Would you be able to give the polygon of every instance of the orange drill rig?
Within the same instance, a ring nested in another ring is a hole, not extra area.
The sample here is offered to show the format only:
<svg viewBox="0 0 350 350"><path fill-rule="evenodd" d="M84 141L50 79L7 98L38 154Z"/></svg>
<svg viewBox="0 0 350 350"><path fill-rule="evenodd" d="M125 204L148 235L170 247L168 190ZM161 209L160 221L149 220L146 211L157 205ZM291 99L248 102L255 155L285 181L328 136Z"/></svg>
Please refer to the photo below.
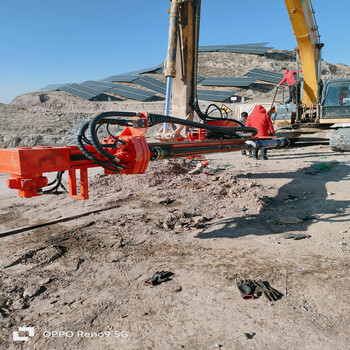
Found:
<svg viewBox="0 0 350 350"><path fill-rule="evenodd" d="M282 147L289 144L288 139L271 137L263 140L253 137L257 132L256 128L246 127L238 124L239 122L227 119L209 121L205 124L162 115L144 113L122 112L106 112L96 116L90 121L83 124L77 136L77 146L55 147L28 147L0 150L0 172L12 175L7 181L8 188L17 189L20 196L28 198L44 194L52 193L60 184L63 172L68 171L70 196L74 198L88 199L88 168L100 166L104 168L105 174L142 174L146 172L149 162L170 157L180 157L217 152L227 152L250 148L269 148ZM161 123L173 123L187 126L191 128L183 141L147 143L144 135L148 127ZM108 131L111 125L125 127L119 135L113 135ZM59 172L55 182L48 184L48 178L42 175L51 172ZM77 190L76 170L80 170L80 191ZM106 129L107 137L99 136L102 126Z"/></svg>

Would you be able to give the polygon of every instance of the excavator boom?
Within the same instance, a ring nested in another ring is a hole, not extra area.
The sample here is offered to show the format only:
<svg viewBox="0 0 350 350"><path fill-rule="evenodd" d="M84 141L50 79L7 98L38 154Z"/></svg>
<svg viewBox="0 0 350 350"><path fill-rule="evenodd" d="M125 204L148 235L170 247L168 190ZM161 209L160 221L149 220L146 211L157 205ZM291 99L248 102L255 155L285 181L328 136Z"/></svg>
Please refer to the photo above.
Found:
<svg viewBox="0 0 350 350"><path fill-rule="evenodd" d="M320 67L321 57L321 49L324 45L320 43L320 37L314 15L314 11L310 0L285 0L286 6L298 47L303 69L303 77L304 79L302 103L309 107L318 101L318 82L320 79L321 71Z"/></svg>

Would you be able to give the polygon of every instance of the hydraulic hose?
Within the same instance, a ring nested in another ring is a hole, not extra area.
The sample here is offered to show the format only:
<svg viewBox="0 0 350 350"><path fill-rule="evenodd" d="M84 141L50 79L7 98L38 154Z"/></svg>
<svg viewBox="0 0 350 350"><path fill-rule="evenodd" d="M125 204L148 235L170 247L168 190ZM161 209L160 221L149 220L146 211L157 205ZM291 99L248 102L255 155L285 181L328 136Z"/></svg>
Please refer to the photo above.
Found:
<svg viewBox="0 0 350 350"><path fill-rule="evenodd" d="M88 126L89 132L89 139L94 148L102 155L111 161L113 165L117 167L126 169L124 166L117 164L120 160L114 155L105 150L99 141L97 135L97 125L102 123L104 118L112 116L118 116L131 117L139 115L134 112L105 112L100 114L99 114L93 118L90 122ZM121 123L126 121L120 120ZM119 124L115 122L114 124Z"/></svg>
<svg viewBox="0 0 350 350"><path fill-rule="evenodd" d="M85 156L89 159L93 161L97 164L106 169L115 172L119 172L119 168L111 164L103 161L95 157L92 153L88 151L83 142L83 139L86 143L91 144L90 140L86 138L85 133L89 126L90 122L86 121L80 128L76 138L78 147L83 154Z"/></svg>
<svg viewBox="0 0 350 350"><path fill-rule="evenodd" d="M46 185L46 189L42 189L42 191L37 193L44 194L49 194L57 192L58 188L61 187L67 192L67 191L63 185L62 184L62 176L64 172L65 171L58 171L57 176L56 174L56 179ZM54 185L53 187L49 188L47 187Z"/></svg>
<svg viewBox="0 0 350 350"><path fill-rule="evenodd" d="M184 119L155 114L149 114L149 126L165 122L179 124L187 126L209 130L217 132L217 133L230 135L231 134L235 134L238 132L246 132L251 133L251 136L255 136L258 132L257 128L249 127L225 127L200 123L188 120L184 120ZM227 120L225 119L219 119L222 120Z"/></svg>
<svg viewBox="0 0 350 350"><path fill-rule="evenodd" d="M122 169L128 169L128 168L120 164L118 158L107 150L106 151L107 145L102 145L98 138L97 132L100 126L104 124L106 125L107 132L118 142L125 143L124 141L112 136L108 129L108 125L116 125L134 127L141 126L144 119L138 119L128 120L117 117L135 117L139 116L139 113L131 112L124 112L112 111L98 114L90 121L85 122L81 127L77 135L77 143L78 147L83 154L86 157L107 170L118 173ZM183 125L195 128L205 129L211 132L215 137L222 138L226 137L237 138L242 137L236 133L246 133L250 134L249 137L255 136L258 132L256 128L242 126L234 127L228 127L206 124L169 116L154 114L148 114L148 125L151 126L163 123L169 123ZM97 158L92 152L88 150L84 143L93 146L96 151L103 157L108 159L109 162ZM232 121L232 119L218 118L222 121L228 120ZM89 133L89 137L86 136L87 129ZM241 125L237 120L236 122Z"/></svg>

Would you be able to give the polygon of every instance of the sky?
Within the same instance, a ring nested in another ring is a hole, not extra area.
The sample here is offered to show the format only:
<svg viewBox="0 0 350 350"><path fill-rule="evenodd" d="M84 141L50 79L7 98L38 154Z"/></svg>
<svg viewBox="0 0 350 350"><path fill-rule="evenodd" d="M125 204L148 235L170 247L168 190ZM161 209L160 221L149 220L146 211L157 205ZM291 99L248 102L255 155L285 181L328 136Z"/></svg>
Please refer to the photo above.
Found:
<svg viewBox="0 0 350 350"><path fill-rule="evenodd" d="M167 49L168 27L169 21L167 11L170 7L170 0L0 0L0 102L9 104L17 95L38 90L50 84L81 82L88 80L97 80L110 76L157 65L165 60ZM202 0L199 45L227 45L265 42L277 49L295 50L296 45L284 0ZM350 65L349 26L350 0L314 0L313 2L322 43L324 43L323 59L331 63L342 63Z"/></svg>

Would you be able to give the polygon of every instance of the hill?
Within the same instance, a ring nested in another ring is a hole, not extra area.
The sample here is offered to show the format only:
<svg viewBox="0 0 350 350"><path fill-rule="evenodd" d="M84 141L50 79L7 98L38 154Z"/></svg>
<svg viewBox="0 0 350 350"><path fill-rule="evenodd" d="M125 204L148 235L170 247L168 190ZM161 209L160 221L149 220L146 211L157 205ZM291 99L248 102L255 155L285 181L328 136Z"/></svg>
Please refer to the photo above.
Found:
<svg viewBox="0 0 350 350"><path fill-rule="evenodd" d="M124 99L119 102L93 102L59 91L51 91L47 92L33 92L18 96L8 105L0 105L0 117L2 121L0 128L0 147L8 147L46 145L65 145L75 143L75 135L82 120L89 118L94 114L99 112L116 110L127 111L144 111L160 113L164 112L164 100L147 102L141 102ZM198 62L198 75L205 77L240 77L255 68L279 72L283 66L295 68L295 60L293 51L279 50L272 50L263 56L248 54L243 54L224 52L200 52ZM275 84L258 81L249 88L206 87L207 90L232 90L249 101L255 102L262 101L272 101ZM333 64L322 61L322 74L324 78L346 76L350 74L350 67L343 64ZM165 81L164 75L148 74L153 77ZM200 105L203 109L211 102L205 101L200 101ZM227 104L234 110L234 103ZM276 97L281 100L281 95Z"/></svg>

